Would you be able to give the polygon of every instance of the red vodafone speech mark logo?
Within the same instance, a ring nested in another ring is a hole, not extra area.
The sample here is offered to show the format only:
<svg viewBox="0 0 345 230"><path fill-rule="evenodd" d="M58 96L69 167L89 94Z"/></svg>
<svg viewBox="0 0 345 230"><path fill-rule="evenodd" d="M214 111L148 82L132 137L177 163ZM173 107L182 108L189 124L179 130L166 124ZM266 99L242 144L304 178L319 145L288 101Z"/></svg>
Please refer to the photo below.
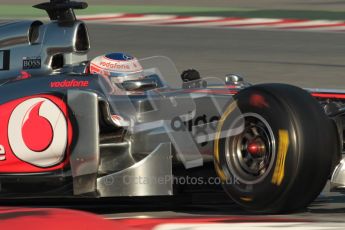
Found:
<svg viewBox="0 0 345 230"><path fill-rule="evenodd" d="M21 160L38 167L51 167L60 163L63 161L67 145L67 139L68 131L67 122L64 114L57 105L47 98L38 97L25 100L15 107L9 119L8 128L8 133L9 143L14 155Z"/></svg>
<svg viewBox="0 0 345 230"><path fill-rule="evenodd" d="M22 127L22 135L24 142L29 149L33 151L40 152L48 148L52 141L53 137L53 131L52 127L50 123L46 118L39 115L39 110L43 102L39 102L31 109L28 115L28 118L24 123ZM31 135L36 132L39 132L40 135Z"/></svg>

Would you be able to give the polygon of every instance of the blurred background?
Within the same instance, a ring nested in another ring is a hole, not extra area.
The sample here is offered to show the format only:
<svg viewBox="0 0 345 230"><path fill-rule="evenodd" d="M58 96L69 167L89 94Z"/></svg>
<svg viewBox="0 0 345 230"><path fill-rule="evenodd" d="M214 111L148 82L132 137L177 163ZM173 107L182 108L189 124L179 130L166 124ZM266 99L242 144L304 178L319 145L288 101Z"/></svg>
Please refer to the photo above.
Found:
<svg viewBox="0 0 345 230"><path fill-rule="evenodd" d="M283 9L308 10L345 10L344 1L340 0L272 0L207 0L90 0L86 1L91 5L103 4L110 5L157 5L180 6L195 6L218 7L239 7L257 9L274 9L279 10ZM42 2L38 0L2 0L0 4L23 4L30 5Z"/></svg>
<svg viewBox="0 0 345 230"><path fill-rule="evenodd" d="M190 23L183 21L177 23L161 23L156 19L157 23L148 23L109 19L93 21L89 20L89 28L92 40L92 50L90 57L113 51L124 51L140 58L155 55L169 56L176 64L180 71L190 68L194 68L200 71L203 76L214 76L221 77L229 73L237 73L245 77L249 81L254 83L269 82L285 82L305 87L338 88L344 88L345 50L344 41L345 0L306 0L302 1L288 0L179 0L172 1L150 0L89 0L89 9L82 11L76 11L78 15L116 14L123 13L157 15L178 15L185 17L212 17L207 20L234 17L247 20L234 26L223 24ZM45 13L28 6L42 2L38 0L1 0L0 14L3 19L45 17ZM283 26L273 21L273 20L291 20L296 24L289 25L284 22Z"/></svg>

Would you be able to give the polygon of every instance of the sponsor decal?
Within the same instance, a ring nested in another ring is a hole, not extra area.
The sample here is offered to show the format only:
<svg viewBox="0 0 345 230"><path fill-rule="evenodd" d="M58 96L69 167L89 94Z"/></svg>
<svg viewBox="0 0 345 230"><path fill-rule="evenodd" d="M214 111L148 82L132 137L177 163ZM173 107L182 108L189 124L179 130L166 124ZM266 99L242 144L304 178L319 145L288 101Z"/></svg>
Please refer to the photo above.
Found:
<svg viewBox="0 0 345 230"><path fill-rule="evenodd" d="M0 71L10 70L9 69L10 65L10 51L8 50L0 50Z"/></svg>
<svg viewBox="0 0 345 230"><path fill-rule="evenodd" d="M24 70L29 69L40 69L41 67L41 57L24 57L23 60L23 68Z"/></svg>
<svg viewBox="0 0 345 230"><path fill-rule="evenodd" d="M227 108L226 110L219 121L217 128L214 145L214 151L215 167L217 175L220 177L223 182L228 180L228 177L223 170L220 164L220 158L219 151L220 147L219 146L221 138L221 134L223 129L223 125L228 116L237 108L237 101L233 101Z"/></svg>
<svg viewBox="0 0 345 230"><path fill-rule="evenodd" d="M0 172L15 173L21 173L42 172L60 169L66 165L68 161L69 147L72 137L72 130L70 122L67 115L67 105L59 98L49 95L39 95L41 96L27 97L13 101L0 106L2 112L0 115L0 127L3 127L3 131L0 134Z"/></svg>
<svg viewBox="0 0 345 230"><path fill-rule="evenodd" d="M113 71L126 72L135 72L140 71L142 70L142 66L140 64L137 59L127 60L128 61L114 60L110 60L106 58L102 58L101 60L97 60L92 62L92 64L97 65L99 68Z"/></svg>
<svg viewBox="0 0 345 230"><path fill-rule="evenodd" d="M9 142L14 154L21 160L39 167L49 167L60 163L63 159L67 144L67 124L66 119L59 108L49 100L44 98L32 98L21 103L14 109L10 118L8 128L8 132ZM39 153L43 157L37 157Z"/></svg>
<svg viewBox="0 0 345 230"><path fill-rule="evenodd" d="M128 64L124 64L114 63L102 61L101 63L100 61L100 66L104 67L108 69L124 70L130 70L131 68Z"/></svg>
<svg viewBox="0 0 345 230"><path fill-rule="evenodd" d="M279 130L279 141L278 152L278 156L275 169L274 172L271 182L276 185L278 186L281 185L282 182L284 177L285 171L285 162L288 149L289 145L289 138L288 131L286 130Z"/></svg>
<svg viewBox="0 0 345 230"><path fill-rule="evenodd" d="M79 88L88 87L89 85L89 81L81 81L73 79L74 80L69 80L59 81L51 82L50 85L51 88Z"/></svg>

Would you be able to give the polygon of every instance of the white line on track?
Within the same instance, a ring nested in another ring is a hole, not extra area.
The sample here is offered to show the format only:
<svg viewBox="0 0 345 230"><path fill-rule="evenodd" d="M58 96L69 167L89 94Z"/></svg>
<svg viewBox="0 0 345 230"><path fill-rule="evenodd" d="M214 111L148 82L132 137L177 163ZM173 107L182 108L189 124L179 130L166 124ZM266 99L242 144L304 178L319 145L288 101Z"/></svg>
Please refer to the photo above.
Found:
<svg viewBox="0 0 345 230"><path fill-rule="evenodd" d="M297 223L291 222L282 223L229 223L225 224L221 223L213 224L204 223L200 224L165 224L159 225L153 228L153 230L210 230L208 229L217 230L266 230L282 228L292 230L329 230L327 229L337 230L344 229L345 224L329 223Z"/></svg>
<svg viewBox="0 0 345 230"><path fill-rule="evenodd" d="M319 20L305 20L283 19L259 18L210 17L202 16L195 17L189 16L166 15L148 14L150 15L138 14L131 14L119 13L117 14L84 15L80 17L81 20L85 20L90 23L111 24L152 25L187 27L205 27L226 28L230 28L234 27L238 28L255 29L271 29L288 30L311 31L345 31L345 21Z"/></svg>

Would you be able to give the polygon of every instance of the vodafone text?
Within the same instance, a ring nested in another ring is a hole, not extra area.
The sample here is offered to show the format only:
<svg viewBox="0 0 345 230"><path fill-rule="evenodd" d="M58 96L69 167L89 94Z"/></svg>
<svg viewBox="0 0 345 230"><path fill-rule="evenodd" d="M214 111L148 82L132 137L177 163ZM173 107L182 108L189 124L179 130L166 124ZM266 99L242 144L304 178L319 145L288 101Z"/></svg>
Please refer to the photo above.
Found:
<svg viewBox="0 0 345 230"><path fill-rule="evenodd" d="M89 81L79 81L74 79L72 80L68 80L52 82L50 83L50 87L53 88L73 88L84 87L88 87L89 85Z"/></svg>
<svg viewBox="0 0 345 230"><path fill-rule="evenodd" d="M131 69L129 65L127 64L122 64L107 62L102 62L99 64L103 67L110 69L114 69L129 70Z"/></svg>

